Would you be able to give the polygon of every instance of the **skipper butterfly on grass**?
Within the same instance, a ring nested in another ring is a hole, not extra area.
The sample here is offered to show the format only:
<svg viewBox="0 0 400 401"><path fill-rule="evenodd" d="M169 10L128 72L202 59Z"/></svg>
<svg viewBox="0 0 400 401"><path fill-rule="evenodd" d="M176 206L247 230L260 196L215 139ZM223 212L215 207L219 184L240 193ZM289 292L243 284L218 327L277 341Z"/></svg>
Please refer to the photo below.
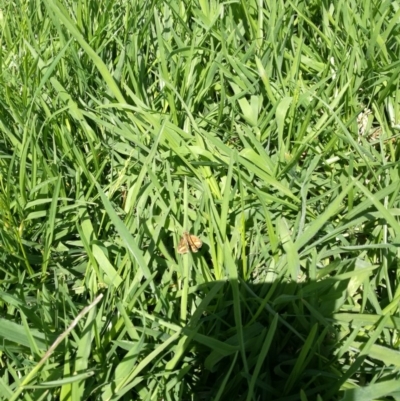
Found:
<svg viewBox="0 0 400 401"><path fill-rule="evenodd" d="M201 248L202 244L202 242L198 236L192 235L187 232L184 232L183 236L180 241L177 247L177 252L181 254L183 254L187 253L190 249L192 253L197 253L200 248Z"/></svg>

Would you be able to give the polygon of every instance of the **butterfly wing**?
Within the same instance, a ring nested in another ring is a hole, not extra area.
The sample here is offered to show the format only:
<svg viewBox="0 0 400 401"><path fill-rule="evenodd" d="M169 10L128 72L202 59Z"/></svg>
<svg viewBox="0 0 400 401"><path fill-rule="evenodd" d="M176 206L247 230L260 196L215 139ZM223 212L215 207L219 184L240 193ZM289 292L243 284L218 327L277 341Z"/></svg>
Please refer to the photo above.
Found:
<svg viewBox="0 0 400 401"><path fill-rule="evenodd" d="M187 238L187 241L189 244L192 252L196 253L202 245L202 241L198 237L193 235L189 235Z"/></svg>
<svg viewBox="0 0 400 401"><path fill-rule="evenodd" d="M183 254L187 253L189 248L188 245L186 236L184 235L181 239L177 247L177 252L181 254Z"/></svg>

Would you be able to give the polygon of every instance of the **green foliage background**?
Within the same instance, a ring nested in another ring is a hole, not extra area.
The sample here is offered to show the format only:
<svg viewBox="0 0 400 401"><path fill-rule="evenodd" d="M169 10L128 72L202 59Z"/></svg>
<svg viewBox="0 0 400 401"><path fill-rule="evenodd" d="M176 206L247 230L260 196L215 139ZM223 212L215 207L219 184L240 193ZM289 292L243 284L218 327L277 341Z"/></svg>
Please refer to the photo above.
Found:
<svg viewBox="0 0 400 401"><path fill-rule="evenodd" d="M330 400L400 400L399 306L400 294L398 261L400 235L399 210L399 46L400 8L397 1L314 1L118 0L24 0L2 2L0 16L0 400ZM204 243L199 253L178 255L175 248L185 230L200 236ZM69 335L65 332L79 312L100 294L104 298L83 317ZM63 331L66 336L53 353L45 353Z"/></svg>

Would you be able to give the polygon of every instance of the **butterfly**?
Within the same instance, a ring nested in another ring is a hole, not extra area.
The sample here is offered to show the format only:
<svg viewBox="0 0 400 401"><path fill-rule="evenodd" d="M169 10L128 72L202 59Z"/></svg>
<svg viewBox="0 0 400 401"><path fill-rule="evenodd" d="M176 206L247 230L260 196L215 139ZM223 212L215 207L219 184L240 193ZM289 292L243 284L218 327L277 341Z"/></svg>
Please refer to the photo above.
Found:
<svg viewBox="0 0 400 401"><path fill-rule="evenodd" d="M191 235L187 232L184 232L184 233L177 247L177 252L181 254L184 254L188 252L190 247L191 252L197 253L200 248L201 248L202 244L202 242L199 237L195 236L196 235Z"/></svg>

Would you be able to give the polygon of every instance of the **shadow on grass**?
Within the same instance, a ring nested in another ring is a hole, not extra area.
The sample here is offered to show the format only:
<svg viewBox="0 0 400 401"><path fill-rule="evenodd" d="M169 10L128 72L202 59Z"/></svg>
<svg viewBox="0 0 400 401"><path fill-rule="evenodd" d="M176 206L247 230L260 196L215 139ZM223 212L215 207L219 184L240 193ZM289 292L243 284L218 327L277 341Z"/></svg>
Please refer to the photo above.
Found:
<svg viewBox="0 0 400 401"><path fill-rule="evenodd" d="M196 305L186 324L179 325L180 294L172 289L167 295L168 302L160 309L149 308L141 314L139 309L130 311L127 317L140 337L140 341L134 341L122 324L116 324L120 314L108 312L104 316L110 323L104 324L100 338L108 335L109 341L93 343L86 370L74 372L71 376L78 375L75 379L85 382L85 399L102 399L103 389L108 386L110 394L115 393L115 399L151 399L142 395L157 383L161 392L156 400L276 400L285 401L322 399L327 400L341 399L340 387L350 376L357 375L357 383L369 383L382 367L369 367L363 371L364 357L355 355L353 360L340 348L349 334L348 329L343 332L333 316L344 304L348 297L349 280L338 280L328 278L318 282L299 283L278 281L261 284L252 284L241 281L217 281L190 288L188 305ZM168 329L168 324L183 328L181 335L152 360L148 361L135 379L127 382L123 395L117 393L122 366L140 364L155 350L170 339L175 330ZM68 380L63 369L66 354L65 343L60 345L55 355L58 361L57 367L48 369L47 381ZM87 325L75 339L93 336L95 319ZM78 357L73 341L68 341L71 362ZM34 389L33 399L39 399L50 387ZM40 320L30 319L31 311L26 310L28 318L35 326L40 327ZM47 331L48 345L53 342L56 336L53 332ZM106 291L104 300L113 293L110 286ZM168 372L165 368L174 359L174 364ZM181 340L179 352L174 348ZM131 352L137 346L137 353ZM348 393L346 400L352 399Z"/></svg>
<svg viewBox="0 0 400 401"><path fill-rule="evenodd" d="M318 394L324 399L335 399L342 383L336 351L338 346L338 332L332 324L332 315L342 304L346 298L348 280L339 282L333 279L327 279L320 282L300 283L285 283L276 281L270 284L252 284L232 281L224 283L216 282L203 285L197 290L205 296L217 286L219 287L195 328L196 332L205 338L197 339L189 330L186 334L192 337L191 347L195 350L188 385L187 399L204 400L218 399L223 400L281 400L316 399ZM207 337L233 347L231 351L207 342Z"/></svg>

